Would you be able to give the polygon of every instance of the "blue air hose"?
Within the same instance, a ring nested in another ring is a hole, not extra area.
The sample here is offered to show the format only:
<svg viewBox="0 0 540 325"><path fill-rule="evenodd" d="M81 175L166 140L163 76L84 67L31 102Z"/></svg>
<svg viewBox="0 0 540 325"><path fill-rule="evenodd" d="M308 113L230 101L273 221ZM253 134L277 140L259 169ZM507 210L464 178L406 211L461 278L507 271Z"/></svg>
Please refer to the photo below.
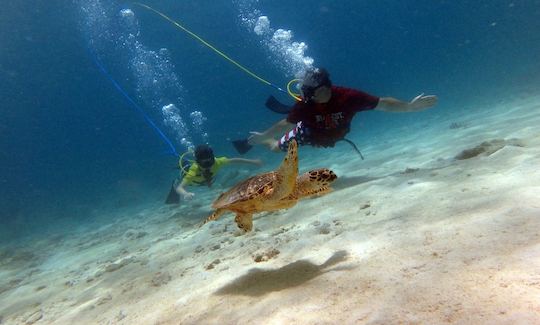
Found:
<svg viewBox="0 0 540 325"><path fill-rule="evenodd" d="M94 62L100 70L114 86L124 97L129 103L132 108L140 113L149 126L150 125L170 148L170 154L178 157L179 155L176 150L173 144L159 128L151 119L141 107L130 97L112 76L111 76L95 54L90 50L89 51L91 56Z"/></svg>

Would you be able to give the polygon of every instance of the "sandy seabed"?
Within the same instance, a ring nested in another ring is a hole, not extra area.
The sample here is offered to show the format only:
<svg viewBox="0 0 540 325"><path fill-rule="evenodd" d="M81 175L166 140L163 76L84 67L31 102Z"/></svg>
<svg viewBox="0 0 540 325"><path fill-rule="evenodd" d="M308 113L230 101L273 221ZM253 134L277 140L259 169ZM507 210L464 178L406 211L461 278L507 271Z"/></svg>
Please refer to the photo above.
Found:
<svg viewBox="0 0 540 325"><path fill-rule="evenodd" d="M540 98L524 102L508 103L459 118L438 117L383 134L362 148L366 161L356 157L343 159L343 148L300 151L300 172L317 167L331 167L339 176L332 193L318 198L305 200L288 210L257 215L254 220L254 232L240 234L230 213L200 228L195 225L210 211L208 206L189 205L175 208L157 206L133 215L115 217L113 223L93 228L86 226L68 234L38 239L21 246L0 248L0 324L446 324L540 324Z"/></svg>

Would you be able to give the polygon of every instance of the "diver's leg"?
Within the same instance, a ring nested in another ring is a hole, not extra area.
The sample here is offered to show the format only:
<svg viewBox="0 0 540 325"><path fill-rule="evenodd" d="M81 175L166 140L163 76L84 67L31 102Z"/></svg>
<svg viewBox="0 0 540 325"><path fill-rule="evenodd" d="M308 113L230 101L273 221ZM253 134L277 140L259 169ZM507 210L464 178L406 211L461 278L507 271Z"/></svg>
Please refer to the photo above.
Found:
<svg viewBox="0 0 540 325"><path fill-rule="evenodd" d="M309 144L307 133L307 129L302 122L298 122L296 126L291 130L281 137L274 146L273 151L282 151L287 152L288 150L289 142L293 139L295 139L298 145L301 146L305 144Z"/></svg>
<svg viewBox="0 0 540 325"><path fill-rule="evenodd" d="M268 148L270 150L275 152L279 152L281 150L279 146L279 141L273 138L261 142L261 144L262 144Z"/></svg>

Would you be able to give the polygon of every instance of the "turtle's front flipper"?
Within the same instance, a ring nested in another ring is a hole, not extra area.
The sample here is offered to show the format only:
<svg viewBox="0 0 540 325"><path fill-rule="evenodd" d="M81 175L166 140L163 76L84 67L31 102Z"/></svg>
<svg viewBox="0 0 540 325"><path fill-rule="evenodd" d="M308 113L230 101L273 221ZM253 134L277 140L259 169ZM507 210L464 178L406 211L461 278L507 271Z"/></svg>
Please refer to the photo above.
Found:
<svg viewBox="0 0 540 325"><path fill-rule="evenodd" d="M242 214L238 213L235 218L235 221L240 229L241 229L245 232L247 232L251 231L253 227L252 214L248 213Z"/></svg>
<svg viewBox="0 0 540 325"><path fill-rule="evenodd" d="M305 173L297 178L297 185L294 192L290 195L293 197L296 197L300 199L305 198L316 195L322 195L328 193L332 190L330 184L336 180L337 178L336 174L332 171L325 168L317 169Z"/></svg>

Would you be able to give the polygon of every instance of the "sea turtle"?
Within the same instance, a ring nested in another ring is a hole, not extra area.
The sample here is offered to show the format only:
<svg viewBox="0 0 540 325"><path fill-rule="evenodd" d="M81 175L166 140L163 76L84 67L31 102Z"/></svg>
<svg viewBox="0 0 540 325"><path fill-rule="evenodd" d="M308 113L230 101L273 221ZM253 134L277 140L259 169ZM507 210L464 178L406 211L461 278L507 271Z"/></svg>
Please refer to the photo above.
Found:
<svg viewBox="0 0 540 325"><path fill-rule="evenodd" d="M218 219L227 210L236 214L235 221L240 229L246 232L251 231L253 226L252 217L254 213L266 211L273 211L294 206L298 200L315 195L321 195L331 191L329 184L338 178L335 173L325 168L312 170L298 176L298 158L297 153L298 147L295 139L289 142L288 152L281 165L277 170L254 176L239 183L219 196L213 203L212 207L216 210L202 224Z"/></svg>

